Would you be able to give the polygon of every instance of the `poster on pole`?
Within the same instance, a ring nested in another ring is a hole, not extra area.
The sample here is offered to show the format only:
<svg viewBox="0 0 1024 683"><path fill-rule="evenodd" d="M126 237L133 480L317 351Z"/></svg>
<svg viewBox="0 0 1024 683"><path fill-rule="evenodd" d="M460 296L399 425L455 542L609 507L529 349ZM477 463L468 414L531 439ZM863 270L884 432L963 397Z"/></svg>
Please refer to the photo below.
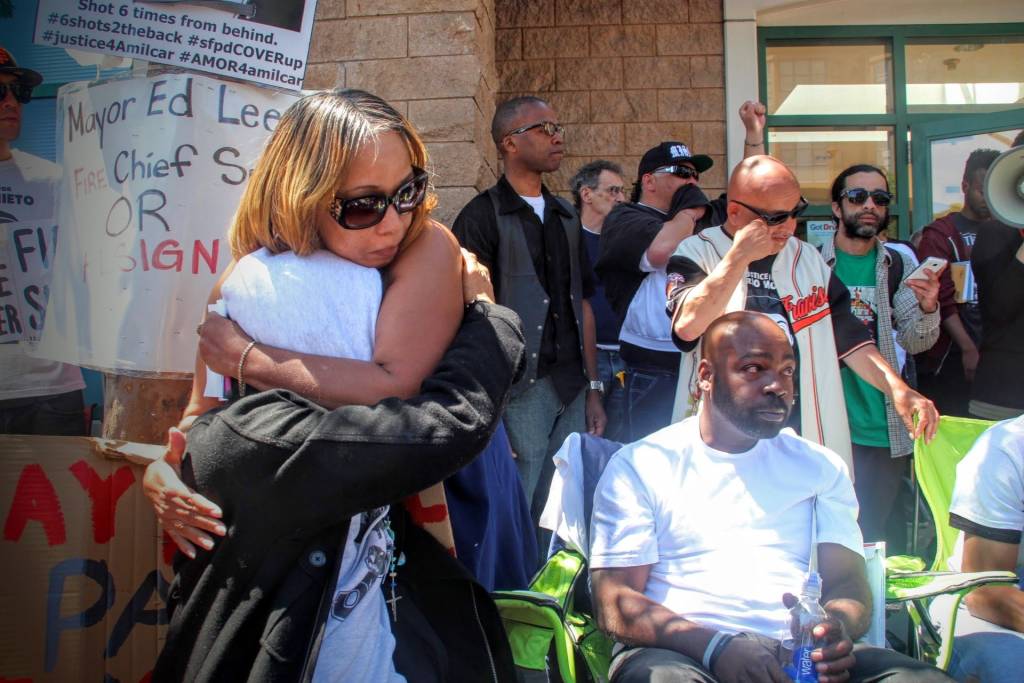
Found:
<svg viewBox="0 0 1024 683"><path fill-rule="evenodd" d="M188 377L194 372L195 330L205 310L209 292L231 257L226 234L244 186L266 140L297 95L189 74L169 74L155 77L68 84L58 93L58 161L64 170L58 194L60 242L54 256L45 329L33 355L120 374Z"/></svg>
<svg viewBox="0 0 1024 683"><path fill-rule="evenodd" d="M302 88L317 0L120 0L39 0L33 41L37 44L145 60L295 90Z"/></svg>

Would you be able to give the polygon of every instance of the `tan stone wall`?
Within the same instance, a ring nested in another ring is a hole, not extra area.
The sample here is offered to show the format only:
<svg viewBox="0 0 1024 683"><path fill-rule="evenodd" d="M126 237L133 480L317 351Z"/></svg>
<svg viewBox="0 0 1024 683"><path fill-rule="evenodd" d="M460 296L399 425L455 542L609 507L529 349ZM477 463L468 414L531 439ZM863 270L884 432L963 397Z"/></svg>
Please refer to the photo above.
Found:
<svg viewBox="0 0 1024 683"><path fill-rule="evenodd" d="M447 224L477 191L494 183L497 164L488 132L497 85L494 62L494 0L318 0L305 86L310 89L337 87L362 88L385 98L412 121L426 141L431 156L435 187L441 203L434 216Z"/></svg>
<svg viewBox="0 0 1024 683"><path fill-rule="evenodd" d="M598 157L621 162L629 182L633 181L641 153L663 140L681 140L696 153L710 154L716 163L701 181L709 196L725 187L725 120L721 0L494 0L497 21L496 56L499 101L519 94L533 94L548 99L567 128L567 154L559 171L545 180L549 187L564 193L568 188L568 180L581 165Z"/></svg>

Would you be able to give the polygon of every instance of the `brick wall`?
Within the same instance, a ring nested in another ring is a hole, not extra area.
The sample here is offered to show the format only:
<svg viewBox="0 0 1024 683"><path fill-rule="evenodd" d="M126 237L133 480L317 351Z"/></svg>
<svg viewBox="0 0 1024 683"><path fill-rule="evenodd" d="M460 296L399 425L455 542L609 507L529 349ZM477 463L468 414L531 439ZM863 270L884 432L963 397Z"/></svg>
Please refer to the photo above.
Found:
<svg viewBox="0 0 1024 683"><path fill-rule="evenodd" d="M489 131L497 85L494 62L494 0L318 0L305 86L310 89L337 87L361 88L381 96L410 118L426 141L431 157L435 186L441 204L434 216L448 224L476 191L494 183L497 165Z"/></svg>
<svg viewBox="0 0 1024 683"><path fill-rule="evenodd" d="M499 101L515 95L532 94L548 99L567 128L567 154L559 171L545 180L550 188L565 193L570 176L583 164L597 157L621 162L629 182L633 181L641 153L664 139L682 140L695 152L710 154L716 164L702 179L702 186L712 197L725 187L725 104L721 0L494 0L497 26L495 43Z"/></svg>

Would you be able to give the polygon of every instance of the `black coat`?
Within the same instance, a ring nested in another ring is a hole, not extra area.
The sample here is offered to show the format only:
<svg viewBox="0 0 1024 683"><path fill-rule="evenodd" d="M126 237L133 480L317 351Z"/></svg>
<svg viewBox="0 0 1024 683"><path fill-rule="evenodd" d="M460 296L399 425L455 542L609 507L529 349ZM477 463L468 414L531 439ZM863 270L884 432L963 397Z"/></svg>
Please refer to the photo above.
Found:
<svg viewBox="0 0 1024 683"><path fill-rule="evenodd" d="M172 615L166 643L154 670L154 681L294 681L311 677L336 570L336 561L352 515L400 500L446 478L484 449L504 408L507 394L521 367L524 343L517 315L502 307L478 304L468 309L459 333L419 395L407 401L387 399L374 406L347 406L331 411L279 389L249 396L199 418L190 431L183 473L186 482L222 507L229 532L212 551L182 563L167 602ZM395 662L411 680L514 680L511 656L492 600L439 545L417 528L399 523L398 549L409 557L401 579Z"/></svg>

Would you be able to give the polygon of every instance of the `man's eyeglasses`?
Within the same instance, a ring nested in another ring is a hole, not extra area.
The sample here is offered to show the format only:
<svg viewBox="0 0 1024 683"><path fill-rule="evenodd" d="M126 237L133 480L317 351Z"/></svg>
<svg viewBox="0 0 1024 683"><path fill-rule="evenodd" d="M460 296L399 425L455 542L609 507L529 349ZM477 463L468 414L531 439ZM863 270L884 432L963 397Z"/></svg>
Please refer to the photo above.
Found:
<svg viewBox="0 0 1024 683"><path fill-rule="evenodd" d="M604 192L613 197L620 195L624 195L624 190L623 186L605 186L607 187L597 189Z"/></svg>
<svg viewBox="0 0 1024 683"><path fill-rule="evenodd" d="M808 203L806 199L801 196L799 201L795 207L789 211L785 211L769 213L749 205L741 201L734 199L730 200L740 205L756 214L769 226L776 226L800 215L806 210Z"/></svg>
<svg viewBox="0 0 1024 683"><path fill-rule="evenodd" d="M659 173L670 174L683 179L690 179L699 180L699 173L694 169L688 166L678 165L671 165L673 166L668 166L656 168L652 173L658 174Z"/></svg>
<svg viewBox="0 0 1024 683"><path fill-rule="evenodd" d="M864 205L869 197L872 199L875 205L882 207L888 206L892 201L893 195L886 191L878 189L870 191L864 188L846 188L840 194L840 199L846 197L853 205Z"/></svg>
<svg viewBox="0 0 1024 683"><path fill-rule="evenodd" d="M336 196L328 209L330 214L342 228L356 230L372 227L382 221L389 206L393 205L399 214L410 212L422 204L425 197L429 179L427 172L413 166L413 178L401 185L391 197L376 194L347 199Z"/></svg>
<svg viewBox="0 0 1024 683"><path fill-rule="evenodd" d="M33 88L23 83L16 82L10 83L0 83L0 101L6 99L7 93L10 92L18 103L25 104L30 103Z"/></svg>
<svg viewBox="0 0 1024 683"><path fill-rule="evenodd" d="M549 121L544 121L538 123L532 124L518 128L508 132L505 136L518 135L524 133L536 128L541 128L548 137L553 137L557 135L564 137L565 131L565 127L561 124Z"/></svg>

